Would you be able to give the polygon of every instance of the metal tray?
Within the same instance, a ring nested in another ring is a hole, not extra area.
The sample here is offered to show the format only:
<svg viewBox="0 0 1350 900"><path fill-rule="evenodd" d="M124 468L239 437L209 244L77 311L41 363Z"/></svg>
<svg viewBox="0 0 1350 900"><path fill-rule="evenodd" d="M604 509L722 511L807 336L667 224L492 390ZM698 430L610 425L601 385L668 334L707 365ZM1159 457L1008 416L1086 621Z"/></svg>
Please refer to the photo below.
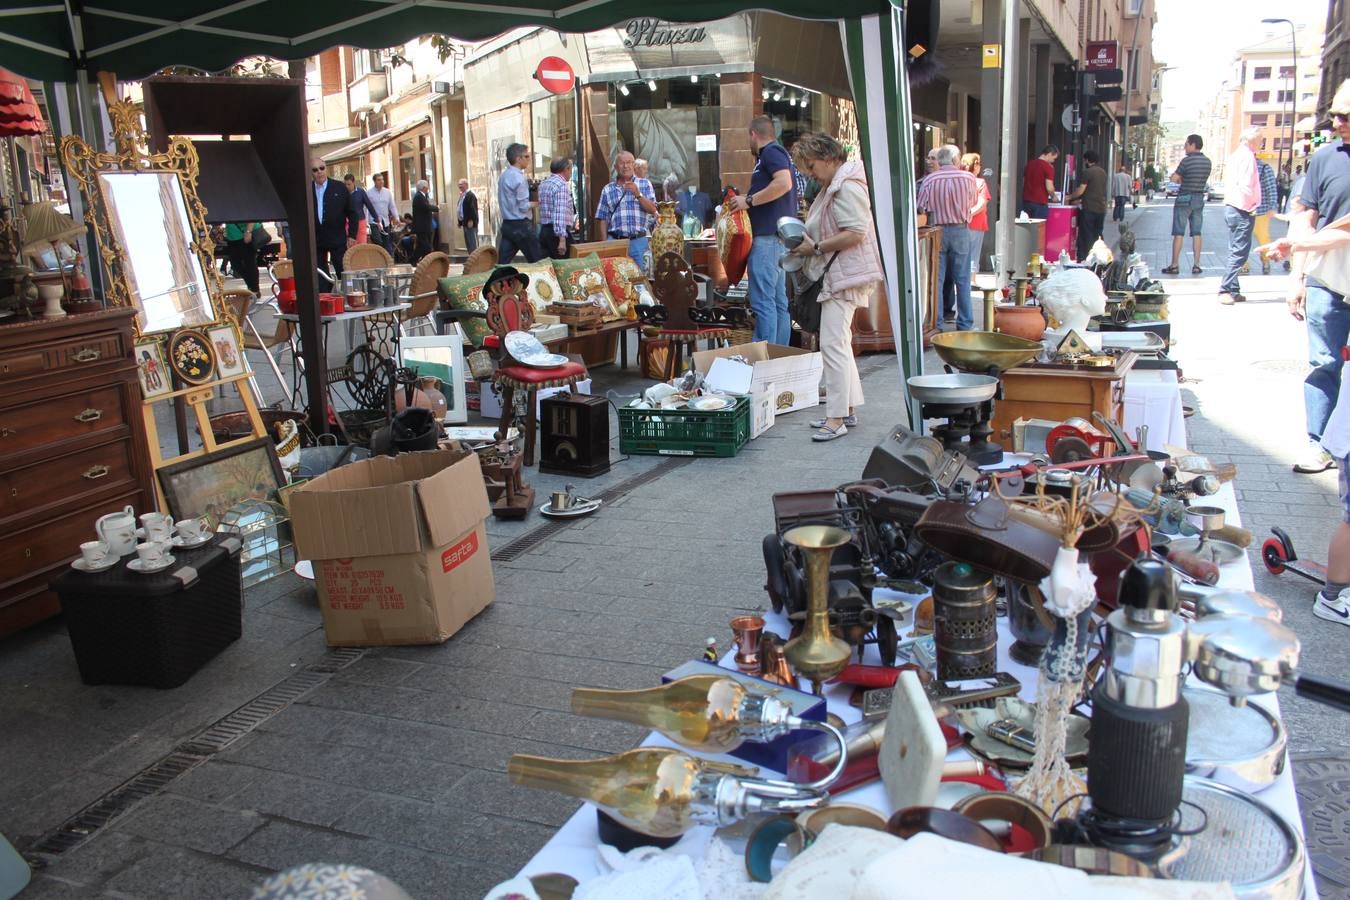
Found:
<svg viewBox="0 0 1350 900"><path fill-rule="evenodd" d="M1231 704L1227 695L1207 689L1188 687L1182 691L1190 710L1186 755L1187 772L1248 792L1256 792L1268 786L1284 771L1287 733L1278 718L1262 707L1250 702L1238 707Z"/></svg>
<svg viewBox="0 0 1350 900"><path fill-rule="evenodd" d="M1160 336L1150 331L1128 331L1124 332L1099 332L1102 340L1103 347L1110 347L1133 350L1142 353L1162 353L1166 348L1166 344Z"/></svg>
<svg viewBox="0 0 1350 900"><path fill-rule="evenodd" d="M910 377L907 382L910 395L921 402L956 405L970 405L991 399L997 391L1000 379L992 376L971 374L936 374Z"/></svg>

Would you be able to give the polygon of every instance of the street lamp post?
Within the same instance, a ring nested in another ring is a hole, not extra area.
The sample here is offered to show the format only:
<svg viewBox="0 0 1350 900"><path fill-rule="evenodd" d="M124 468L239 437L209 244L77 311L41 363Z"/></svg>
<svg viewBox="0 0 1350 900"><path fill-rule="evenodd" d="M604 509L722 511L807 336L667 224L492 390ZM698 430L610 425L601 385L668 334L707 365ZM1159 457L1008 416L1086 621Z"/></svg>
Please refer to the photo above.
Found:
<svg viewBox="0 0 1350 900"><path fill-rule="evenodd" d="M1289 160L1291 171L1294 148L1294 119L1297 114L1297 97L1299 88L1298 84L1297 61L1296 31L1294 23L1286 18L1266 18L1261 21L1265 24L1286 24L1290 28L1293 77L1290 94L1289 133L1288 147L1289 151ZM1284 148L1280 147L1277 163L1280 167L1279 172L1283 173L1284 159Z"/></svg>

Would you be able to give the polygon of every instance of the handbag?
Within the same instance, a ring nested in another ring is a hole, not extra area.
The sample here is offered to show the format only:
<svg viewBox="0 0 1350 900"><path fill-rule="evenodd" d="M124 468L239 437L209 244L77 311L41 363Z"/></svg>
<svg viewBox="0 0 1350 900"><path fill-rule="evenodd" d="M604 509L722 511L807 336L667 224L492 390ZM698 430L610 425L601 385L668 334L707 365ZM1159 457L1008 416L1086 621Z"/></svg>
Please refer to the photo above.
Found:
<svg viewBox="0 0 1350 900"><path fill-rule="evenodd" d="M790 305L790 314L803 331L815 334L820 333L821 315L819 296L823 288L823 281L838 254L837 250L829 259L820 277L815 280L795 295Z"/></svg>
<svg viewBox="0 0 1350 900"><path fill-rule="evenodd" d="M1343 296L1350 295L1350 247L1338 247L1321 251L1303 251L1305 255L1303 270L1304 274L1314 278L1328 289ZM1323 231L1334 228L1343 228L1350 223L1350 216L1345 216L1326 225L1319 229Z"/></svg>

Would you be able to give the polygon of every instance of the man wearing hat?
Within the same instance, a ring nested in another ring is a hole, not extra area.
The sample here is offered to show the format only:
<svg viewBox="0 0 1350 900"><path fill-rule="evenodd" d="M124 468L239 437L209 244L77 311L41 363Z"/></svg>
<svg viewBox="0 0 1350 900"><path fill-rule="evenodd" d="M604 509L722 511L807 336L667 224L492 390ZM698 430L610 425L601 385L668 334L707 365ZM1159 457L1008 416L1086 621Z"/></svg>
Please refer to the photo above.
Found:
<svg viewBox="0 0 1350 900"><path fill-rule="evenodd" d="M1301 254L1293 263L1294 290L1287 302L1292 316L1307 323L1311 370L1305 379L1304 394L1309 449L1294 465L1294 472L1317 473L1336 466L1334 459L1319 443L1338 398L1342 364L1341 351L1350 337L1350 307L1343 296L1304 273ZM1290 239L1321 229L1350 213L1350 78L1342 82L1330 103L1331 124L1339 139L1322 147L1310 158L1300 192L1290 198Z"/></svg>

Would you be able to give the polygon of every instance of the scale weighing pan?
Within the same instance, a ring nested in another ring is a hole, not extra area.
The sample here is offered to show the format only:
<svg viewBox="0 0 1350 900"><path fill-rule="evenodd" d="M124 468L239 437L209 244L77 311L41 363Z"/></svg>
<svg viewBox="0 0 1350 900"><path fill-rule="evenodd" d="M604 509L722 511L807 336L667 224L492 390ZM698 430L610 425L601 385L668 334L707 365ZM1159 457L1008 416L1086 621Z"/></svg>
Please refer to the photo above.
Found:
<svg viewBox="0 0 1350 900"><path fill-rule="evenodd" d="M951 331L935 335L932 344L939 357L946 363L961 371L982 374L986 374L992 367L1000 373L1035 358L1045 349L1039 341L1033 341L1013 335L986 331Z"/></svg>
<svg viewBox="0 0 1350 900"><path fill-rule="evenodd" d="M969 406L986 401L994 397L999 385L999 379L993 376L974 374L941 374L933 375L912 376L907 381L910 395L919 402L960 406Z"/></svg>

